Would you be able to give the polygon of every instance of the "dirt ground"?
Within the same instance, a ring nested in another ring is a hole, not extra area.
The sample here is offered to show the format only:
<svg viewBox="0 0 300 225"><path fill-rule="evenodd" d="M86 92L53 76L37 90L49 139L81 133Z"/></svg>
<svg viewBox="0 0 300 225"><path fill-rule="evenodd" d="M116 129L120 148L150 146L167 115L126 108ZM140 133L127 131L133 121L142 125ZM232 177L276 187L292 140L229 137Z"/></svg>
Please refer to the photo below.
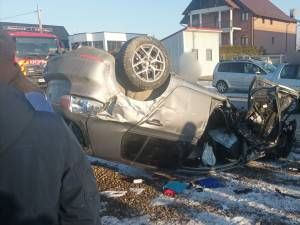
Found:
<svg viewBox="0 0 300 225"><path fill-rule="evenodd" d="M192 187L174 198L163 196L162 191L163 185L175 177L157 175L140 169L133 168L123 165L111 163L100 160L93 159L93 167L96 178L101 200L101 205L99 212L101 219L101 224L111 224L115 225L124 224L186 224L190 225L203 224L207 225L216 224L226 225L229 224L253 224L257 225L300 224L300 163L289 163L283 160L267 160L252 162L245 166L234 169L230 171L213 173L206 176L192 177L177 177L177 180L189 183L189 182L208 177L212 177L217 179L223 183L225 187L213 189L205 188L201 191ZM133 179L142 179L143 183L135 184ZM246 191L246 193L238 194L234 191Z"/></svg>

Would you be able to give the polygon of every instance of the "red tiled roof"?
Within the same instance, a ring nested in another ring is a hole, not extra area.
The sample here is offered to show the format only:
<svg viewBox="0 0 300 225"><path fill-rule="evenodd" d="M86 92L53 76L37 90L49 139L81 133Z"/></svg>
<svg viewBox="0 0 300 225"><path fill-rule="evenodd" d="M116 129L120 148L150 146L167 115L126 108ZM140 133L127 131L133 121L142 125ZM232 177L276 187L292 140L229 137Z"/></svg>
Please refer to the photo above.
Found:
<svg viewBox="0 0 300 225"><path fill-rule="evenodd" d="M271 2L272 1L266 0L238 0L235 2L239 2L247 8L253 13L258 16L259 16L276 19L284 21L293 22L295 22L295 20L291 18L287 15L280 9Z"/></svg>
<svg viewBox="0 0 300 225"><path fill-rule="evenodd" d="M287 22L296 22L296 20L291 18L269 0L224 0L223 5L224 3L226 4L230 7L235 8L233 9L245 8L252 12L254 15L268 18L275 19ZM188 24L189 20L188 15L189 12L193 10L199 9L201 4L200 5L201 0L192 0L190 4L188 6L183 13L185 15L181 22L181 24Z"/></svg>

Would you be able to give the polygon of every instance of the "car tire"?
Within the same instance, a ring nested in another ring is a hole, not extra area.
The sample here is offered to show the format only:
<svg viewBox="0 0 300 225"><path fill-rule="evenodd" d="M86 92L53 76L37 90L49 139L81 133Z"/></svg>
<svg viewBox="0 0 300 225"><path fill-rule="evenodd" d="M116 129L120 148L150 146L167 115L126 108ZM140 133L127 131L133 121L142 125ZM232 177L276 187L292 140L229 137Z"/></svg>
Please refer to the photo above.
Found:
<svg viewBox="0 0 300 225"><path fill-rule="evenodd" d="M125 43L118 54L116 58L116 70L117 78L125 87L123 88L137 91L154 90L162 86L168 79L170 75L170 63L168 55L166 50L162 43L156 39L151 37L145 36L141 36L132 39Z"/></svg>
<svg viewBox="0 0 300 225"><path fill-rule="evenodd" d="M221 80L222 81L219 81L217 82L216 87L218 91L218 92L222 93L226 93L228 90L228 86L226 82Z"/></svg>

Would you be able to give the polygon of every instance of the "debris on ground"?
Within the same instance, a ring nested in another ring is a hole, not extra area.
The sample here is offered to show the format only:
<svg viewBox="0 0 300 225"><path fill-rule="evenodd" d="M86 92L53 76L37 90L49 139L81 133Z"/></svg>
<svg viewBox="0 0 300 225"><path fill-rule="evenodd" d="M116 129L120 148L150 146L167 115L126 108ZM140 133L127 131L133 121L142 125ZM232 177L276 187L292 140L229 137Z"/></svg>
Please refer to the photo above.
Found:
<svg viewBox="0 0 300 225"><path fill-rule="evenodd" d="M176 198L171 198L169 197L171 196L167 197L163 195L160 195L160 196L154 199L153 200L151 203L152 206L161 206L170 205L174 203L175 199Z"/></svg>
<svg viewBox="0 0 300 225"><path fill-rule="evenodd" d="M135 184L139 184L143 183L143 180L141 179L134 179L133 182Z"/></svg>
<svg viewBox="0 0 300 225"><path fill-rule="evenodd" d="M184 190L185 190L191 185L183 182L175 181L171 181L169 182L163 186L163 190L170 190L174 192L176 193L174 194L180 194L184 192Z"/></svg>
<svg viewBox="0 0 300 225"><path fill-rule="evenodd" d="M216 188L207 188L196 184L191 188L186 190L181 194L173 197L164 196L161 192L162 187L171 180L174 180L175 175L171 174L169 178L165 176L157 177L153 180L152 176L131 173L125 176L120 165L114 169L109 169L98 165L93 167L97 182L99 192L115 190L128 192L123 196L118 198L108 198L104 195L100 195L101 201L101 208L98 210L101 218L101 224L110 225L134 224L165 225L171 224L180 225L186 224L191 225L213 225L217 224L226 225L250 225L254 224L267 225L275 225L280 224L295 225L300 224L300 200L291 196L283 195L275 191L276 189L285 194L290 194L294 196L300 196L300 176L299 172L288 171L291 164L285 161L251 161L248 165L225 172L216 172L210 176L201 178L186 176L186 182L193 180L201 180L212 178L223 184L223 187ZM132 180L138 177L144 180L143 184L133 184ZM139 188L144 189L143 193L138 195L132 188ZM234 191L246 191L248 189L252 192L238 194ZM300 162L292 164L296 169L300 164ZM184 180L181 176L178 180L182 181Z"/></svg>
<svg viewBox="0 0 300 225"><path fill-rule="evenodd" d="M222 182L215 178L210 177L210 178L203 179L194 181L195 184L198 185L202 186L204 188L222 188L226 186L222 183Z"/></svg>
<svg viewBox="0 0 300 225"><path fill-rule="evenodd" d="M109 198L118 198L126 195L127 193L127 191L105 191L100 193L100 194L104 195Z"/></svg>
<svg viewBox="0 0 300 225"><path fill-rule="evenodd" d="M133 192L137 195L143 194L142 193L146 190L143 188L132 188L128 189L132 192Z"/></svg>
<svg viewBox="0 0 300 225"><path fill-rule="evenodd" d="M209 136L215 141L220 144L225 146L227 149L231 149L233 145L237 143L238 141L238 139L236 135L232 133L229 133L225 130L227 129L216 129L218 130L213 130L209 131Z"/></svg>
<svg viewBox="0 0 300 225"><path fill-rule="evenodd" d="M170 189L165 189L163 192L163 193L165 196L174 197L176 196L176 192L174 190Z"/></svg>
<svg viewBox="0 0 300 225"><path fill-rule="evenodd" d="M211 146L207 143L206 143L203 151L201 159L202 159L202 162L204 166L215 166L217 161L213 150L213 147Z"/></svg>

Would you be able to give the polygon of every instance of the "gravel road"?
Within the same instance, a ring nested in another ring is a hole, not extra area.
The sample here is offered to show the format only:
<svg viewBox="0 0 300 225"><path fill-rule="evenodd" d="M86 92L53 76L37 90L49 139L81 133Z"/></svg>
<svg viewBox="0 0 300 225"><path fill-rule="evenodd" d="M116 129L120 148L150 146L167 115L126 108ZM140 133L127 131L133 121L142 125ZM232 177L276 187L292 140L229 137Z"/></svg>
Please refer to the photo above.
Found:
<svg viewBox="0 0 300 225"><path fill-rule="evenodd" d="M101 202L101 206L99 210L101 220L101 224L111 224L115 225L124 224L186 224L190 225L203 224L208 225L219 224L223 225L232 224L253 224L257 225L296 224L300 224L300 163L289 163L283 160L273 160L252 162L243 167L236 168L230 171L214 173L206 176L209 177L214 177L225 184L225 188L209 189L204 188L202 192L193 188L187 190L182 194L178 195L174 198L166 197L162 195L162 187L171 179L176 179L174 176L168 176L156 175L150 172L145 171L128 167L120 164L101 161L93 162L93 168L97 181ZM177 181L190 182L204 177L177 177ZM243 194L236 194L234 191L247 189L250 192ZM135 184L133 179L143 179L143 183Z"/></svg>

